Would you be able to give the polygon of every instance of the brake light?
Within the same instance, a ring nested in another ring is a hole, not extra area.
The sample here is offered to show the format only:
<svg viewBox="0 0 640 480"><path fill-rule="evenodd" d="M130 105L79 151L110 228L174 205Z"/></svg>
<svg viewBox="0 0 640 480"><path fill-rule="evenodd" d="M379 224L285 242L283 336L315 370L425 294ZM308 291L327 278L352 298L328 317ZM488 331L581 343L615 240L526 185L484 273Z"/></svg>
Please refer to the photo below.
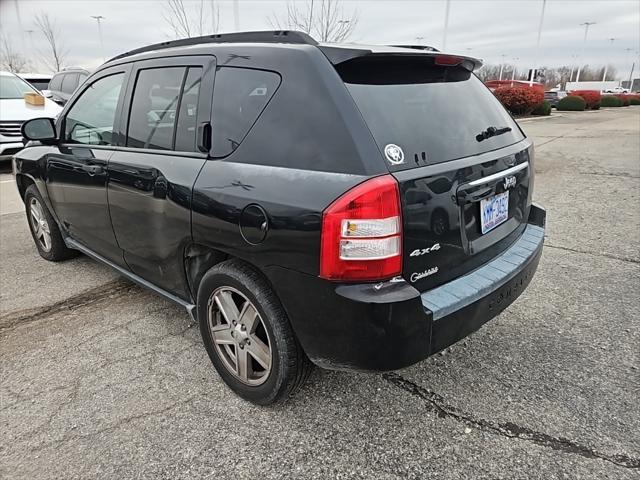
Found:
<svg viewBox="0 0 640 480"><path fill-rule="evenodd" d="M459 57L448 55L436 55L435 58L435 64L442 66L455 66L461 64L463 59Z"/></svg>
<svg viewBox="0 0 640 480"><path fill-rule="evenodd" d="M400 275L402 268L402 225L400 201L397 181L390 175L386 175L371 179L353 188L336 200L323 212L321 240L320 265L320 277L331 280L358 281L365 281L381 280Z"/></svg>

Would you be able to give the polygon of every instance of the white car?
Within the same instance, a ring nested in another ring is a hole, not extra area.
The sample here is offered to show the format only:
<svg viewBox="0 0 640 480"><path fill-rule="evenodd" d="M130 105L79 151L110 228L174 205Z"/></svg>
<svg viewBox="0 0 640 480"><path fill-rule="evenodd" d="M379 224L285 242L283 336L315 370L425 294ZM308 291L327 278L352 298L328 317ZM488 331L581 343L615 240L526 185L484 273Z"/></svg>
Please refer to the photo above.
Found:
<svg viewBox="0 0 640 480"><path fill-rule="evenodd" d="M27 103L24 98L25 93L40 93L23 79L10 72L0 71L0 161L9 159L16 153L23 148L22 137L20 129L23 122L30 119L40 117L48 117L55 118L63 108L45 97L43 105L38 106Z"/></svg>
<svg viewBox="0 0 640 480"><path fill-rule="evenodd" d="M629 93L629 90L625 88L618 86L616 87L615 87L604 90L604 94L605 93L624 94Z"/></svg>

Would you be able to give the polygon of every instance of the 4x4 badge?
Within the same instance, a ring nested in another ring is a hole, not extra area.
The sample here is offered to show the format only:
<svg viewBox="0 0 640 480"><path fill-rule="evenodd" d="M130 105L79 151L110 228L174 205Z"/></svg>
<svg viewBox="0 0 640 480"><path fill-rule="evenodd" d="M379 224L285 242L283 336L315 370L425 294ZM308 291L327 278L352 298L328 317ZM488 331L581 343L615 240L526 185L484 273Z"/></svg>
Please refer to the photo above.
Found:
<svg viewBox="0 0 640 480"><path fill-rule="evenodd" d="M396 165L404 163L404 154L402 149L398 146L394 144L387 144L385 147L384 152L387 159L392 165Z"/></svg>

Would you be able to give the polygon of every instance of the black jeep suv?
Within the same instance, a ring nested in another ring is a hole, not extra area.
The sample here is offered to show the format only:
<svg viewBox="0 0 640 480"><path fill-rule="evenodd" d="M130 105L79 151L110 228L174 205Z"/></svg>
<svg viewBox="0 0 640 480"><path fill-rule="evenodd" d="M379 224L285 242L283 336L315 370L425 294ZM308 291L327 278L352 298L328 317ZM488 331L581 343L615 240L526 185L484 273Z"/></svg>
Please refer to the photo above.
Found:
<svg viewBox="0 0 640 480"><path fill-rule="evenodd" d="M332 369L387 370L405 367L432 355L479 328L515 300L532 279L542 251L545 211L532 204L533 145L472 70L480 64L476 59L411 48L320 44L303 33L282 31L217 35L163 43L125 53L105 63L76 91L57 120L37 119L26 122L21 130L29 145L14 158L15 176L38 252L47 260L60 261L80 251L115 268L121 274L184 307L197 320L211 361L225 382L241 396L261 405L284 399L303 383L313 364Z"/></svg>

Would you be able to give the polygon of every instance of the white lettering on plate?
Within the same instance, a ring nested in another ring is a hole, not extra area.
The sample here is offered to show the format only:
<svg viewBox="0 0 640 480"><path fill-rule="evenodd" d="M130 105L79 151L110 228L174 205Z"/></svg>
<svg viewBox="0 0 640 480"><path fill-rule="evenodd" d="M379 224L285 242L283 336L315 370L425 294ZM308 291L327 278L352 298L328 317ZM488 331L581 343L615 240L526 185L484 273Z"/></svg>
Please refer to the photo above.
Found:
<svg viewBox="0 0 640 480"><path fill-rule="evenodd" d="M436 266L422 272L416 272L411 275L410 279L412 283L413 283L421 279L429 276L434 274L438 272L438 267Z"/></svg>

